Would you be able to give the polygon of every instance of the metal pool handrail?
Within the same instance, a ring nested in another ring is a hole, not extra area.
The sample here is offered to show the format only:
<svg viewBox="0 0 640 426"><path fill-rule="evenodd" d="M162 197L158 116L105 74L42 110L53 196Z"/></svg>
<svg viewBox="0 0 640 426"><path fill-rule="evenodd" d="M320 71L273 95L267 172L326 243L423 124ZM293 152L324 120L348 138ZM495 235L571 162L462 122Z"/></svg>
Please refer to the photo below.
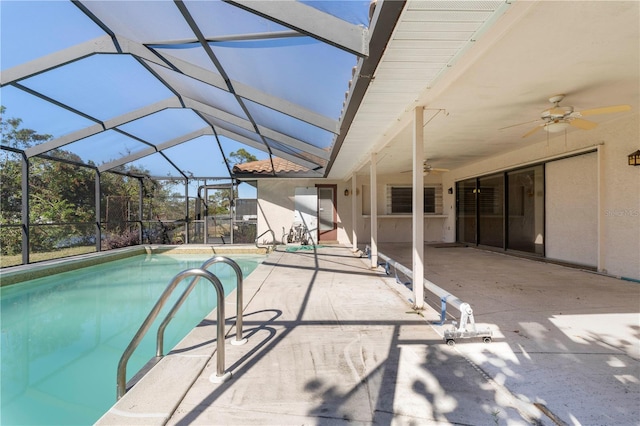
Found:
<svg viewBox="0 0 640 426"><path fill-rule="evenodd" d="M231 343L237 345L246 343L247 340L242 338L243 332L243 323L242 319L243 303L243 275L240 266L230 258L222 256L217 256L209 259L200 266L200 269L206 270L215 263L225 263L231 266L234 270L236 274L236 292L237 296L236 305L236 340ZM163 357L163 349L164 331L197 283L200 277L196 277L191 282L177 301L158 328L157 333L156 357Z"/></svg>
<svg viewBox="0 0 640 426"><path fill-rule="evenodd" d="M203 277L210 281L214 287L217 295L217 364L216 377L224 377L224 362L225 358L224 349L224 326L225 322L224 311L224 293L222 285L218 278L209 271L202 269L195 268L180 272L171 281L154 306L130 343L125 350L118 364L117 375L117 399L119 400L126 392L126 366L129 359L150 327L171 294L179 282L191 276Z"/></svg>
<svg viewBox="0 0 640 426"><path fill-rule="evenodd" d="M271 233L272 237L272 243L271 245L274 250L276 246L277 246L275 233L272 229L268 229L268 230L259 235L255 240L255 244L257 248L262 248L262 246L260 246L258 242L261 237L268 233Z"/></svg>

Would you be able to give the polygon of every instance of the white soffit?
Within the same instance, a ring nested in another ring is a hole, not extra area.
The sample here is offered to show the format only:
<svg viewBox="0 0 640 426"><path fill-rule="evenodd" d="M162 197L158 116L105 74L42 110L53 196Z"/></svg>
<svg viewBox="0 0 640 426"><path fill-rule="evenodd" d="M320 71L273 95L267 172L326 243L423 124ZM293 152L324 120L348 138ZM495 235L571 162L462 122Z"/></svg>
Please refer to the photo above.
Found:
<svg viewBox="0 0 640 426"><path fill-rule="evenodd" d="M407 111L413 107L417 99L424 90L430 88L456 61L464 52L473 47L474 43L509 6L505 1L408 1L383 56L338 156L333 164L329 177L346 179L364 165L371 151L379 140L385 137L385 132Z"/></svg>

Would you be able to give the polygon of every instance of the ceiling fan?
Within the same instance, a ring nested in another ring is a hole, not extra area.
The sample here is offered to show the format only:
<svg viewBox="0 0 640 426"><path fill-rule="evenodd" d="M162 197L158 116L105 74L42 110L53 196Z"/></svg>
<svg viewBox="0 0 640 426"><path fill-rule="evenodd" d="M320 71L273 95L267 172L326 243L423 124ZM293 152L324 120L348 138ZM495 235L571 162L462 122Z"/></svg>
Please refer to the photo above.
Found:
<svg viewBox="0 0 640 426"><path fill-rule="evenodd" d="M428 175L426 174L433 173L437 173L448 172L449 170L450 169L439 168L435 168L425 160L423 162L423 174ZM412 168L411 170L407 170L400 172L403 173L407 173L412 172Z"/></svg>
<svg viewBox="0 0 640 426"><path fill-rule="evenodd" d="M549 100L554 106L543 111L539 119L528 122L506 127L500 130L534 122L542 122L521 137L525 138L532 135L538 131L543 129L550 133L554 133L563 131L570 127L573 127L584 130L590 130L596 127L597 123L580 118L583 117L602 114L607 114L627 111L631 110L631 105L617 105L597 108L579 111L575 111L573 106L559 106L560 103L565 97L564 93L550 97Z"/></svg>

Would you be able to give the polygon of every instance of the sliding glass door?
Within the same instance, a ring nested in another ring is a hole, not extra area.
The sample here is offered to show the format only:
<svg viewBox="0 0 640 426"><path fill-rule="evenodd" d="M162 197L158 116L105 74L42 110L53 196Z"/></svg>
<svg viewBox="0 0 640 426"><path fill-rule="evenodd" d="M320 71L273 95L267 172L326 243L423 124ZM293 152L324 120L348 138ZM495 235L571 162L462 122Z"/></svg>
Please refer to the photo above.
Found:
<svg viewBox="0 0 640 426"><path fill-rule="evenodd" d="M544 255L544 165L538 165L527 168L456 182L456 220L457 242L474 244Z"/></svg>
<svg viewBox="0 0 640 426"><path fill-rule="evenodd" d="M479 179L478 198L479 223L478 236L478 244L496 247L504 247L504 176L500 174Z"/></svg>
<svg viewBox="0 0 640 426"><path fill-rule="evenodd" d="M457 240L460 242L476 244L477 230L476 195L476 179L470 179L456 183L457 207Z"/></svg>
<svg viewBox="0 0 640 426"><path fill-rule="evenodd" d="M544 174L543 165L530 168L509 172L507 176L508 194L508 222L507 226L508 232L507 248L520 251L544 255L543 245L544 229Z"/></svg>

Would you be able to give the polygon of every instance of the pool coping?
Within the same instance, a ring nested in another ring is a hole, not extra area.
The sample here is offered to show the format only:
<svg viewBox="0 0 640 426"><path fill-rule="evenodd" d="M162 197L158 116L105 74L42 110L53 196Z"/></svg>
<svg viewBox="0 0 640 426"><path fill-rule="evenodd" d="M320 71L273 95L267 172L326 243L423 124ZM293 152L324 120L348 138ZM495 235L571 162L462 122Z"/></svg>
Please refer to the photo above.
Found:
<svg viewBox="0 0 640 426"><path fill-rule="evenodd" d="M217 344L213 325L217 320L217 307L213 307L208 314L151 368L143 373L138 381L96 421L93 425L119 425L125 423L131 425L160 426L166 424L195 382L210 363L216 363ZM260 263L243 281L244 297L243 310L251 299L255 296L282 256L282 250L268 253L267 262ZM236 314L237 288L225 296L226 325L225 330L225 342L237 333L235 321L228 320Z"/></svg>
<svg viewBox="0 0 640 426"><path fill-rule="evenodd" d="M141 245L79 255L75 256L55 259L29 264L9 267L0 269L0 287L11 285L51 275L121 259L141 254L211 254L211 256L229 254L267 254L269 249L259 248L254 245L227 245L223 246L196 244L192 245Z"/></svg>

